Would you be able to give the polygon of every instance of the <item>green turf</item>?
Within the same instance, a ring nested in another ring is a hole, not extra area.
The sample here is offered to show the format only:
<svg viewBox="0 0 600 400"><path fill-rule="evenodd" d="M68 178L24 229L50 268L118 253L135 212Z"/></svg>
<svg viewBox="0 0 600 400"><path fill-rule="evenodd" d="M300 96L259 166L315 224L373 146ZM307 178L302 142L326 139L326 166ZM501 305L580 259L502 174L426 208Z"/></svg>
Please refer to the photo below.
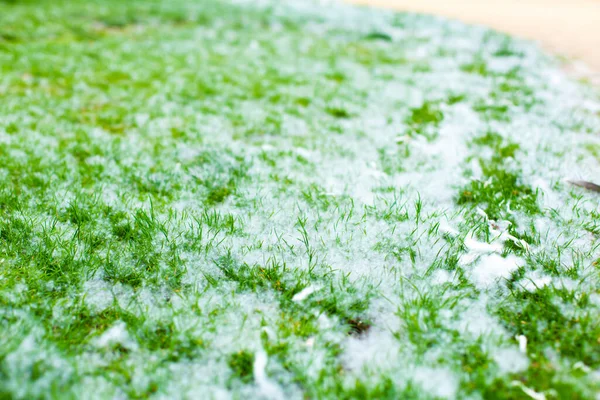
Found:
<svg viewBox="0 0 600 400"><path fill-rule="evenodd" d="M600 94L564 75L558 63L532 45L495 32L434 18L307 1L117 0L0 1L0 398L325 398L380 398L589 399L600 391L600 269L598 196L566 184L564 178L596 179L600 170Z"/></svg>

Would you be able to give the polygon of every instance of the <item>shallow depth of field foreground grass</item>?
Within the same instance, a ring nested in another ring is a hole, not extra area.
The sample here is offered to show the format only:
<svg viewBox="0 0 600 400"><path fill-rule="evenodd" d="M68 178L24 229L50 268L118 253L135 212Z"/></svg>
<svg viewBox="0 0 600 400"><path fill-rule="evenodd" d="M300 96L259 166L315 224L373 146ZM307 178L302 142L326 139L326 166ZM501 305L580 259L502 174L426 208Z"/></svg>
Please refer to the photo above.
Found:
<svg viewBox="0 0 600 400"><path fill-rule="evenodd" d="M0 398L288 398L504 398L563 399L594 398L600 387L600 209L597 195L564 183L566 178L600 181L600 99L596 91L565 76L557 63L533 46L489 31L433 18L303 1L1 1L0 11Z"/></svg>

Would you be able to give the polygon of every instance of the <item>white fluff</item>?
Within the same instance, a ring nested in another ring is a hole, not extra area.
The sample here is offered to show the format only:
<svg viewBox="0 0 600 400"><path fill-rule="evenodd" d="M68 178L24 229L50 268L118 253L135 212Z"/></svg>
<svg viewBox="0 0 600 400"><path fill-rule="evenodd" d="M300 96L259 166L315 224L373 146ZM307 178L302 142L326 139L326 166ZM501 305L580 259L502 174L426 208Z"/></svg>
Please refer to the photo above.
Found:
<svg viewBox="0 0 600 400"><path fill-rule="evenodd" d="M514 255L510 255L505 258L497 254L490 254L480 257L472 272L472 277L473 281L478 288L486 288L490 286L500 279L510 277L510 274L525 264L524 260Z"/></svg>
<svg viewBox="0 0 600 400"><path fill-rule="evenodd" d="M266 367L268 363L268 358L266 352L262 349L256 352L253 368L254 378L262 396L267 399L274 400L283 399L284 395L279 386L268 378L266 372Z"/></svg>

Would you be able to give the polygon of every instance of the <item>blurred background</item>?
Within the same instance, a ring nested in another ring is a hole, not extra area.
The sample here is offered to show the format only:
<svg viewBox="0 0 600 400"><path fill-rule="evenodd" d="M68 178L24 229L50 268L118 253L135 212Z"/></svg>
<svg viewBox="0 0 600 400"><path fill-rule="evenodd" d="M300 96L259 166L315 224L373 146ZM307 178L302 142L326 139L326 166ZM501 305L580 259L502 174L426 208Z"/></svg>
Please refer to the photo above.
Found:
<svg viewBox="0 0 600 400"><path fill-rule="evenodd" d="M521 37L538 41L545 48L556 53L583 61L590 69L590 71L597 79L600 75L600 0L348 0L358 4L391 8L402 10L435 14L461 20L468 23L480 24ZM578 68L585 69L582 64Z"/></svg>

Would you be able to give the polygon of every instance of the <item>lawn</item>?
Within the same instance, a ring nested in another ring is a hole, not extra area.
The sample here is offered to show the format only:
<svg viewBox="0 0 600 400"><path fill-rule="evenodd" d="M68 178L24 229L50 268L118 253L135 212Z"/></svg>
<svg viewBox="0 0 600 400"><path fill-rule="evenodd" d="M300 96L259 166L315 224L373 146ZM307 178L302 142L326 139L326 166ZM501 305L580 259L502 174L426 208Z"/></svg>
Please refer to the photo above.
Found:
<svg viewBox="0 0 600 400"><path fill-rule="evenodd" d="M91 0L0 0L0 399L88 398L317 399L383 398L594 399L600 389L600 211L598 194L567 184L565 179L600 180L600 91L565 75L559 62L533 45L495 32L442 19L313 1L241 0Z"/></svg>

